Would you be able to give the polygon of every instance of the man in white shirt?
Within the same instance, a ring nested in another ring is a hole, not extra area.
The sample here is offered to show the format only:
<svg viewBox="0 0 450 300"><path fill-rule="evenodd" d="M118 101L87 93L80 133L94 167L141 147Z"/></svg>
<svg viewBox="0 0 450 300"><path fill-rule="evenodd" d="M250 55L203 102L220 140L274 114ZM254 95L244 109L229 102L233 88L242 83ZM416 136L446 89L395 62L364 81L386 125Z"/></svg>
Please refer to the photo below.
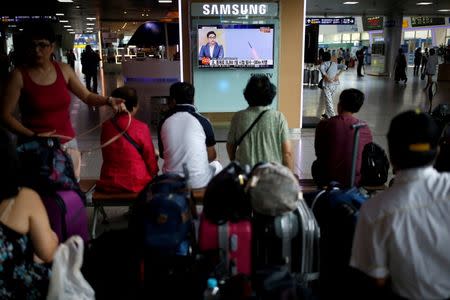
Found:
<svg viewBox="0 0 450 300"><path fill-rule="evenodd" d="M186 164L189 174L190 183L192 188L201 188L206 186L212 177L220 171L222 167L218 161L216 161L215 138L212 126L206 118L198 113L195 106L193 105L195 89L191 84L183 82L177 82L170 87L169 111L161 122L158 129L158 143L160 155L164 160L163 169L163 173L176 173L182 175L184 174L183 165Z"/></svg>
<svg viewBox="0 0 450 300"><path fill-rule="evenodd" d="M370 276L378 287L389 287L393 294L400 298L415 299L445 299L450 297L450 173L439 173L431 167L438 151L439 130L435 122L426 114L408 110L393 119L387 136L391 162L396 173L392 187L368 200L362 207L355 234L350 265Z"/></svg>
<svg viewBox="0 0 450 300"><path fill-rule="evenodd" d="M438 58L434 49L431 49L429 53L430 55L428 58L425 69L425 73L427 76L427 84L424 90L427 90L428 87L431 86L432 82L432 78L435 74L436 76L436 71L438 63Z"/></svg>

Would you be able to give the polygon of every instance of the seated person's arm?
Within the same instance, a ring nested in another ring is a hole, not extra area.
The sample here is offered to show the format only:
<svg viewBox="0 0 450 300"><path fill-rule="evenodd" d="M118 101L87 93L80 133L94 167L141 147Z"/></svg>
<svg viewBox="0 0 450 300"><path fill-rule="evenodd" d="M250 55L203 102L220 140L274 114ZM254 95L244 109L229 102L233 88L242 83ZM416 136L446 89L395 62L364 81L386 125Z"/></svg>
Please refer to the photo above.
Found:
<svg viewBox="0 0 450 300"><path fill-rule="evenodd" d="M30 202L28 203L30 212L29 221L29 231L30 235L36 255L45 262L47 263L51 262L58 245L58 238L50 226L48 216L44 206L38 194L31 190L27 190L28 197L26 200Z"/></svg>
<svg viewBox="0 0 450 300"><path fill-rule="evenodd" d="M235 145L228 142L227 141L226 147L227 151L230 161L234 161L235 160L235 156L237 147Z"/></svg>
<svg viewBox="0 0 450 300"><path fill-rule="evenodd" d="M294 171L294 166L292 150L291 142L288 140L287 140L282 143L282 161L283 165L287 167L292 171Z"/></svg>
<svg viewBox="0 0 450 300"><path fill-rule="evenodd" d="M209 146L211 147L207 147L208 162L212 162L213 161L217 158L217 154L215 148L215 146Z"/></svg>

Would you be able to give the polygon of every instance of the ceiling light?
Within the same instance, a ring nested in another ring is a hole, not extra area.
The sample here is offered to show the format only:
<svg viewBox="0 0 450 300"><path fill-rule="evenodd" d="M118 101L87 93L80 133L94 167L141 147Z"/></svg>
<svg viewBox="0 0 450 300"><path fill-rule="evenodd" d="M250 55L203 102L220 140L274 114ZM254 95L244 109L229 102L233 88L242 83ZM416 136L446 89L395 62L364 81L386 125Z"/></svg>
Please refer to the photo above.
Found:
<svg viewBox="0 0 450 300"><path fill-rule="evenodd" d="M66 20L59 20L60 23L67 23L70 21Z"/></svg>
<svg viewBox="0 0 450 300"><path fill-rule="evenodd" d="M75 34L75 32L69 32L69 34Z"/></svg>
<svg viewBox="0 0 450 300"><path fill-rule="evenodd" d="M418 5L422 5L420 6L430 5L434 3L432 2L419 2L415 4Z"/></svg>
<svg viewBox="0 0 450 300"><path fill-rule="evenodd" d="M58 0L58 2L65 3L70 3L74 1L72 0Z"/></svg>
<svg viewBox="0 0 450 300"><path fill-rule="evenodd" d="M85 32L87 33L93 33L93 31L89 30L87 31Z"/></svg>
<svg viewBox="0 0 450 300"><path fill-rule="evenodd" d="M123 14L127 14L127 11L124 11Z"/></svg>
<svg viewBox="0 0 450 300"><path fill-rule="evenodd" d="M442 12L450 12L450 9L440 9L437 11Z"/></svg>
<svg viewBox="0 0 450 300"><path fill-rule="evenodd" d="M96 18L94 17L86 17L87 20L96 20Z"/></svg>
<svg viewBox="0 0 450 300"><path fill-rule="evenodd" d="M86 23L87 26L95 26L95 23Z"/></svg>
<svg viewBox="0 0 450 300"><path fill-rule="evenodd" d="M93 30L93 28L91 27L87 27L86 30Z"/></svg>
<svg viewBox="0 0 450 300"><path fill-rule="evenodd" d="M172 3L172 0L158 0L159 3Z"/></svg>
<svg viewBox="0 0 450 300"><path fill-rule="evenodd" d="M69 32L73 31L75 30L70 28L66 30Z"/></svg>
<svg viewBox="0 0 450 300"><path fill-rule="evenodd" d="M75 7L78 9L80 9L80 6L78 5Z"/></svg>
<svg viewBox="0 0 450 300"><path fill-rule="evenodd" d="M64 13L57 13L54 15L59 16L64 16Z"/></svg>
<svg viewBox="0 0 450 300"><path fill-rule="evenodd" d="M343 2L344 5L354 5L360 3L358 2Z"/></svg>
<svg viewBox="0 0 450 300"><path fill-rule="evenodd" d="M62 27L67 28L71 28L73 26L69 25L65 25Z"/></svg>

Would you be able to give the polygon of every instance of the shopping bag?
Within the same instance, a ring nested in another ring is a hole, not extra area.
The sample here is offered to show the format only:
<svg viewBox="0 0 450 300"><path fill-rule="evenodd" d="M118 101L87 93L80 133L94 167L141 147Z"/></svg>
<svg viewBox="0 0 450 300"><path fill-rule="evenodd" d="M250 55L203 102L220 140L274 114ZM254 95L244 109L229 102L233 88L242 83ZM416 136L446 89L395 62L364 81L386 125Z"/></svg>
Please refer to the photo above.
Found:
<svg viewBox="0 0 450 300"><path fill-rule="evenodd" d="M83 260L84 245L81 236L73 236L64 243L59 245L54 257L48 293L47 300L95 300L95 292L89 284L84 278L80 270Z"/></svg>

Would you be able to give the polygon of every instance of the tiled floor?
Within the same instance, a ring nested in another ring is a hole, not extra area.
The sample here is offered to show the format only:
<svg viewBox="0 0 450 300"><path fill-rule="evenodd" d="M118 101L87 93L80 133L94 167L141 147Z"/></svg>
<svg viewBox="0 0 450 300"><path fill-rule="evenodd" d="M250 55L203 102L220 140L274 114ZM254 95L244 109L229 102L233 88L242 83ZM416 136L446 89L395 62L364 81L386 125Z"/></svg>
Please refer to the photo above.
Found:
<svg viewBox="0 0 450 300"><path fill-rule="evenodd" d="M426 93L422 90L425 84L419 77L412 77L412 67L408 69L409 78L407 84L395 84L393 80L384 77L366 76L362 78L356 77L356 69L350 69L341 76L341 83L334 99L336 104L341 90L348 88L356 88L362 90L366 96L365 103L357 117L367 122L373 133L375 142L387 149L385 136L388 130L391 119L400 112L409 109L420 108L424 110L428 110ZM295 151L296 173L302 178L311 178L310 167L315 158L314 149L314 129L302 129L300 135L295 134L291 136ZM73 123L78 133L82 133L107 119L112 114L109 108L91 109L77 99L73 99L71 115ZM303 111L305 117L318 117L323 113L324 103L322 91L316 87L304 86L304 96ZM82 160L82 178L98 178L102 162L101 151L97 150L89 153L83 153ZM99 146L99 129L87 135L79 137L78 142L81 150L91 149ZM450 103L450 82L438 82L438 91L433 101L435 105L439 103ZM123 84L123 80L119 74L105 74L105 92L109 95L114 88ZM150 103L142 101L138 117L150 125ZM227 165L229 161L224 143L219 143L217 147L218 159L223 165ZM225 124L215 125L216 139L225 140L229 129ZM122 220L121 216L125 209L109 209L107 213ZM155 127L151 126L154 145L157 145ZM163 164L160 159L159 164Z"/></svg>

